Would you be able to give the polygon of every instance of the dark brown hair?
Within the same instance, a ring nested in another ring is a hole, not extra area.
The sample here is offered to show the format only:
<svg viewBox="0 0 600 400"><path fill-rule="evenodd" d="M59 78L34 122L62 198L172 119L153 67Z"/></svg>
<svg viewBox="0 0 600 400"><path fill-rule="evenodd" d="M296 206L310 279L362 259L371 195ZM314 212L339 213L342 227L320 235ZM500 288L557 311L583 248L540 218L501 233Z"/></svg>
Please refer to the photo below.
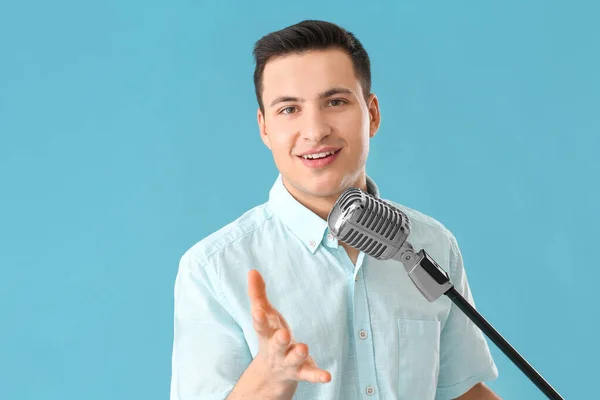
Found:
<svg viewBox="0 0 600 400"><path fill-rule="evenodd" d="M361 84L365 99L369 97L371 86L370 60L366 51L358 39L350 32L335 24L329 22L316 20L306 20L296 24L268 34L256 42L253 52L255 62L254 83L256 95L260 109L264 114L264 105L262 101L263 86L262 81L265 65L270 59L291 54L301 54L310 50L324 50L332 48L338 48L348 53L352 60L355 73Z"/></svg>

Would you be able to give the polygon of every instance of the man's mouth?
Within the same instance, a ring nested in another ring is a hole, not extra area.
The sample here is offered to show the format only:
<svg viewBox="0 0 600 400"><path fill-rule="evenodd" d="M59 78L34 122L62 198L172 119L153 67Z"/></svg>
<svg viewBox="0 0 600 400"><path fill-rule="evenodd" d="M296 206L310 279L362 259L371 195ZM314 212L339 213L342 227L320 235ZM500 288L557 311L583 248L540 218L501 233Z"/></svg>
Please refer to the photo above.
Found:
<svg viewBox="0 0 600 400"><path fill-rule="evenodd" d="M298 156L306 167L313 169L321 169L326 167L335 162L338 156L341 149L336 150L318 153L314 154L310 154L302 156Z"/></svg>
<svg viewBox="0 0 600 400"><path fill-rule="evenodd" d="M301 156L298 157L305 159L306 160L314 160L327 158L332 156L336 154L340 150L334 150L336 151L331 151Z"/></svg>

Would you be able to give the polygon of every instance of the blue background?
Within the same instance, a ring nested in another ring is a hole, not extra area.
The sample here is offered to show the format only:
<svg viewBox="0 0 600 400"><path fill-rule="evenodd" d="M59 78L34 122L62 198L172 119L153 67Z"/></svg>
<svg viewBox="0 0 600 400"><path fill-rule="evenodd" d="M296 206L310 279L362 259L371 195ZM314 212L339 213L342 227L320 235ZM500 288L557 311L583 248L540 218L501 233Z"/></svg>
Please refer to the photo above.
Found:
<svg viewBox="0 0 600 400"><path fill-rule="evenodd" d="M265 200L277 173L270 153L259 138L252 78L252 45L263 35L307 18L332 20L355 33L371 54L374 92L380 96L382 127L373 141L367 171L379 185L383 196L424 212L443 222L457 236L479 310L566 399L588 399L596 395L598 347L598 273L600 104L598 3L590 1L420 2L393 1L350 4L346 1L260 2L187 1L83 2L61 0L52 2L3 2L0 8L0 316L0 399L164 399L169 397L173 285L179 258L189 246ZM491 387L505 399L544 399L538 390L492 345L501 376Z"/></svg>

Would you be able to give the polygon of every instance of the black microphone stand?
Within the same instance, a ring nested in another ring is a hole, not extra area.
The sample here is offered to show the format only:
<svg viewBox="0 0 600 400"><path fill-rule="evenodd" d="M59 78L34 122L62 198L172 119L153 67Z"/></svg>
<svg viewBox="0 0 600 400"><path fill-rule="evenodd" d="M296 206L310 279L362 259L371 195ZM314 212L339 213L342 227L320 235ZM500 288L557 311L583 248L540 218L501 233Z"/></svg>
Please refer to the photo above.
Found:
<svg viewBox="0 0 600 400"><path fill-rule="evenodd" d="M514 364L551 400L565 400L492 326L454 287L450 281L447 273L422 249L416 254L409 242L405 242L400 250L393 258L403 263L407 272L417 287L429 301L433 301L443 294L447 296Z"/></svg>

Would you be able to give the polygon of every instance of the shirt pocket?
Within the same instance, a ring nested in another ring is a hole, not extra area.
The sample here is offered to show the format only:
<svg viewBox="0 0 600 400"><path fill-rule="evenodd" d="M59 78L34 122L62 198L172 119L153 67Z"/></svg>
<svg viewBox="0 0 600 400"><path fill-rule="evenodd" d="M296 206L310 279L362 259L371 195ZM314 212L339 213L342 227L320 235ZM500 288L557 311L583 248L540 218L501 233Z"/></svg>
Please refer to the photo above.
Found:
<svg viewBox="0 0 600 400"><path fill-rule="evenodd" d="M439 369L441 322L434 320L420 320L399 318L397 322L398 328L398 369L399 373L398 390L398 400L435 400Z"/></svg>

